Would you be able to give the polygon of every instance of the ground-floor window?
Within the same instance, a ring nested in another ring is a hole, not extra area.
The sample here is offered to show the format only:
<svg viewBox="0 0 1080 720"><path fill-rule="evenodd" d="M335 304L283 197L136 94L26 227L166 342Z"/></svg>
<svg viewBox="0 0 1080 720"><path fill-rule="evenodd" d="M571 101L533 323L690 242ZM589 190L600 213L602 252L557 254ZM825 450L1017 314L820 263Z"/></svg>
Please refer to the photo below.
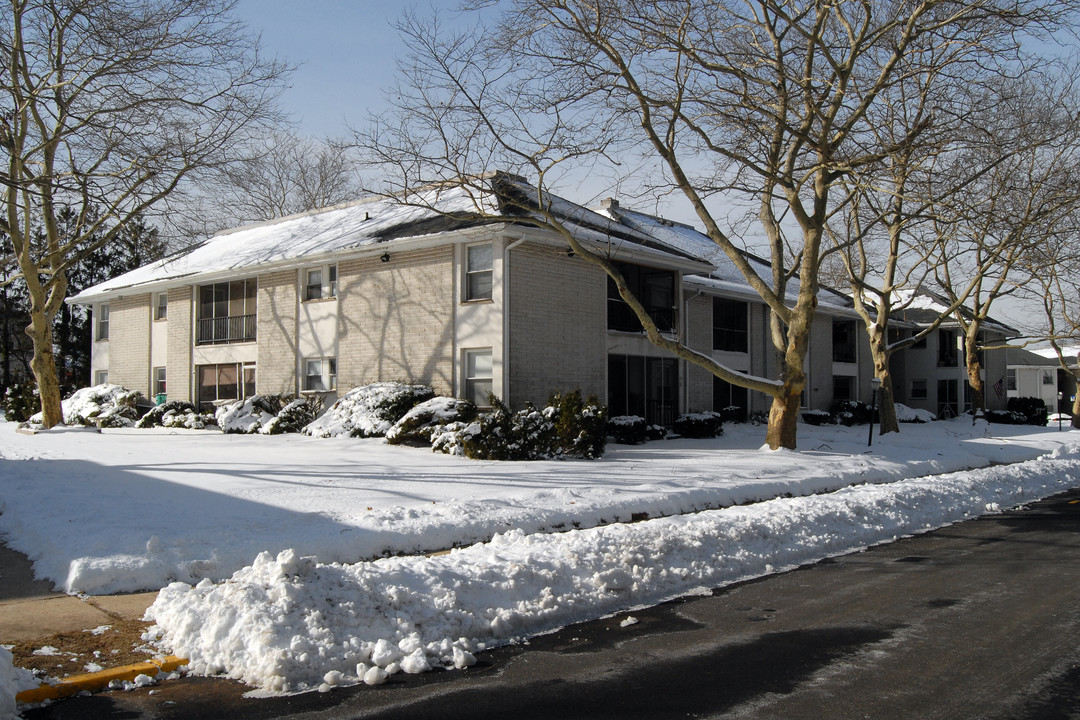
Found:
<svg viewBox="0 0 1080 720"><path fill-rule="evenodd" d="M854 400L854 378L850 376L833 376L833 402Z"/></svg>
<svg viewBox="0 0 1080 720"><path fill-rule="evenodd" d="M673 358L661 358L611 354L609 358L608 389L609 416L632 415L643 417L651 424L672 425L678 413L678 361Z"/></svg>
<svg viewBox="0 0 1080 720"><path fill-rule="evenodd" d="M725 411L725 416L735 421L744 422L748 419L748 390L744 387L734 385L714 376L713 381L713 410L718 412Z"/></svg>
<svg viewBox="0 0 1080 720"><path fill-rule="evenodd" d="M239 400L255 395L255 381L256 367L254 363L227 363L225 364L203 365L197 366L198 394L200 409L204 411L212 409L219 401Z"/></svg>
<svg viewBox="0 0 1080 720"><path fill-rule="evenodd" d="M303 390L308 391L329 391L336 388L336 377L337 373L336 358L328 357L326 358L309 358L304 360L304 379Z"/></svg>
<svg viewBox="0 0 1080 720"><path fill-rule="evenodd" d="M154 367L154 387L153 391L154 395L163 395L167 393L167 382L166 367Z"/></svg>
<svg viewBox="0 0 1080 720"><path fill-rule="evenodd" d="M466 350L464 354L464 396L478 407L490 407L491 403L489 398L493 389L493 365L491 349L476 349L474 350Z"/></svg>
<svg viewBox="0 0 1080 720"><path fill-rule="evenodd" d="M96 385L100 385L108 383L109 374L107 370L100 370L95 372L94 381Z"/></svg>
<svg viewBox="0 0 1080 720"><path fill-rule="evenodd" d="M948 419L958 416L961 410L959 403L959 396L958 381L954 379L938 380L937 387L937 414L939 419Z"/></svg>
<svg viewBox="0 0 1080 720"><path fill-rule="evenodd" d="M927 380L923 379L916 379L911 381L910 390L910 399L926 399L928 391L927 388Z"/></svg>

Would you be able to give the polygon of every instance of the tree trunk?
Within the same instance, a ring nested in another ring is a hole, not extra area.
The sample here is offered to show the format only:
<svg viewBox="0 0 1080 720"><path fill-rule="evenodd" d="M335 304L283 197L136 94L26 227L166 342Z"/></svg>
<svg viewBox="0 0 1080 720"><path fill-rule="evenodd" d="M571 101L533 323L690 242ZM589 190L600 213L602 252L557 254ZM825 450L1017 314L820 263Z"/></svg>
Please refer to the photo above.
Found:
<svg viewBox="0 0 1080 720"><path fill-rule="evenodd" d="M1073 394L1073 399L1071 419L1071 427L1073 428L1080 429L1080 377L1073 376L1076 383Z"/></svg>
<svg viewBox="0 0 1080 720"><path fill-rule="evenodd" d="M877 403L881 435L900 431L896 413L895 402L890 370L889 355L886 350L887 336L885 328L875 323L869 330L870 347L874 368L874 376L881 380L881 386L878 392Z"/></svg>
<svg viewBox="0 0 1080 720"><path fill-rule="evenodd" d="M973 353L968 353L966 359L965 357L968 382L971 389L971 407L974 416L979 410L985 410L985 403L984 384L981 375L981 366L977 356ZM962 394L958 399L958 406L962 406Z"/></svg>
<svg viewBox="0 0 1080 720"><path fill-rule="evenodd" d="M797 438L797 425L801 403L801 391L774 397L769 414L766 442L770 448L775 450L780 448L795 449Z"/></svg>
<svg viewBox="0 0 1080 720"><path fill-rule="evenodd" d="M46 314L39 310L31 309L31 322L26 331L33 341L34 351L31 368L37 382L40 398L43 425L47 428L51 428L63 422L60 386L58 380L53 349L53 339L52 324Z"/></svg>

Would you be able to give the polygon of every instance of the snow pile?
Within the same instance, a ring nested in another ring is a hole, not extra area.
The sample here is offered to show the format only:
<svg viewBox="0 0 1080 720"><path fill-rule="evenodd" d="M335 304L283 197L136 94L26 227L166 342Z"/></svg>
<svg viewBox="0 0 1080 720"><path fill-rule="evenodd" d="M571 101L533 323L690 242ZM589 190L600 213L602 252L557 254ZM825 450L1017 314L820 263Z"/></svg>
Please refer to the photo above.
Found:
<svg viewBox="0 0 1080 720"><path fill-rule="evenodd" d="M811 562L1039 498L1076 485L1080 477L1080 449L1074 448L1021 464L901 481L883 486L861 485L810 497L780 499L696 514L547 535L511 530L487 542L437 557L402 557L355 564L321 564L290 549L275 556L265 553L224 583L172 584L163 590L146 615L156 623L150 636L164 649L188 658L195 673L224 674L275 693L378 680L383 672L422 672L433 666L462 667L471 663L473 652L577 622L646 605Z"/></svg>
<svg viewBox="0 0 1080 720"><path fill-rule="evenodd" d="M321 417L308 424L302 431L305 435L322 438L347 436L354 437L365 437L384 436L391 427L411 409L418 404L434 397L433 388L423 385L413 385L394 382L381 382L355 388L342 397Z"/></svg>
<svg viewBox="0 0 1080 720"><path fill-rule="evenodd" d="M40 684L31 671L13 666L13 655L7 648L0 646L0 718L4 719L16 717L16 696L23 691L37 688Z"/></svg>
<svg viewBox="0 0 1080 720"><path fill-rule="evenodd" d="M65 425L99 425L103 427L129 427L133 425L137 417L136 403L140 395L136 392L115 384L103 384L77 390L67 399L62 401L62 409ZM28 423L32 426L41 426L43 415L39 412L31 417Z"/></svg>
<svg viewBox="0 0 1080 720"><path fill-rule="evenodd" d="M895 410L898 422L913 423L925 423L930 422L936 419L935 414L927 410L912 408L901 403L894 403Z"/></svg>

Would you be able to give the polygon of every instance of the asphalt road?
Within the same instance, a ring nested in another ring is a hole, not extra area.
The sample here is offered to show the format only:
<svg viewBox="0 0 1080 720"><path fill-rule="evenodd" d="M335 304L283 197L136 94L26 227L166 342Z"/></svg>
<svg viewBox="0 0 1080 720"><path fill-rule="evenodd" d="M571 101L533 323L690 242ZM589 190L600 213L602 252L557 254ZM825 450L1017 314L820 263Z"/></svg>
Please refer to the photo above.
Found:
<svg viewBox="0 0 1080 720"><path fill-rule="evenodd" d="M76 698L24 713L24 718L272 718L605 718L883 718L1029 720L1080 718L1080 489L1029 507L983 518L797 570L633 613L638 623L621 628L625 615L567 628L524 645L499 649L481 656L479 665L465 671L394 677L390 684L271 699L242 698L245 688L224 680L190 679L165 682L151 696L146 689Z"/></svg>

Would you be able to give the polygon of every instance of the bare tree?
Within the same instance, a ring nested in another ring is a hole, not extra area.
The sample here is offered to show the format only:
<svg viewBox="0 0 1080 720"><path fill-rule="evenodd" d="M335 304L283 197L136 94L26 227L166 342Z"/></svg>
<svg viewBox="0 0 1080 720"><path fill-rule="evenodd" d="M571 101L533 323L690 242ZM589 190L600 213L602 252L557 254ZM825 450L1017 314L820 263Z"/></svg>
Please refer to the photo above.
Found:
<svg viewBox="0 0 1080 720"><path fill-rule="evenodd" d="M399 110L359 139L374 160L398 178L387 190L404 194L434 181L465 183L480 169L495 166L535 178L542 193L558 176L580 168L627 182L634 170L648 169L645 190L676 193L689 201L709 237L726 253L771 311L771 337L781 373L777 379L743 375L657 332L609 259L584 250L566 229L547 219L575 251L604 269L638 316L650 340L727 381L766 393L773 398L767 437L770 447L794 447L809 335L816 308L820 268L829 218L847 207L849 195L841 180L920 140L925 124L886 144L871 131L882 93L910 76L955 77L947 68L992 72L1016 54L1018 33L1052 28L1074 9L1072 3L1041 0L923 0L899 4L885 0L850 3L761 0L518 0L494 26L456 35L408 17L402 27L414 50L403 81L389 96ZM742 253L737 232L713 206L730 198L756 206L757 231L769 248L772 276L762 278ZM798 285L793 297L787 292L791 280Z"/></svg>
<svg viewBox="0 0 1080 720"><path fill-rule="evenodd" d="M148 211L187 180L204 171L218 169L245 155L250 139L278 121L274 103L286 68L261 56L258 44L230 14L230 0L10 0L0 20L0 59L5 67L0 77L0 146L4 152L0 181L3 203L0 225L30 296L30 335L34 344L33 372L39 386L44 424L50 427L63 420L53 352L53 321L67 293L66 272L82 257L116 240L130 220ZM75 209L76 220L62 228L57 216L63 206Z"/></svg>
<svg viewBox="0 0 1080 720"><path fill-rule="evenodd" d="M1080 213L1074 212L1068 219L1058 224L1058 234L1043 246L1044 252L1035 262L1036 272L1032 273L1034 294L1038 295L1045 313L1044 339L1048 340L1060 366L1075 382L1072 397L1071 426L1080 430L1080 358L1077 354L1080 342L1080 250L1075 239L1080 235Z"/></svg>

